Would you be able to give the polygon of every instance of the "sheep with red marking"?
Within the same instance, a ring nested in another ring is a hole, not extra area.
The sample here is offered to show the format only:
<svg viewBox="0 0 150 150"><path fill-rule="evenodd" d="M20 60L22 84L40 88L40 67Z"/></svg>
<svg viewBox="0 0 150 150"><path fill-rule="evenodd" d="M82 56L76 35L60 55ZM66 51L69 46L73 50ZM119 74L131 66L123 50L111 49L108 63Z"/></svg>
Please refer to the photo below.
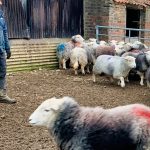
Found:
<svg viewBox="0 0 150 150"><path fill-rule="evenodd" d="M42 126L47 127L50 133L55 140L59 149L64 150L150 150L150 108L144 105L140 104L132 104L124 106L120 106L113 108L109 109L105 109L101 107L88 107L80 106L74 99L69 97L65 97L58 99L54 97L45 101L33 112L29 118L29 124L36 126Z"/></svg>

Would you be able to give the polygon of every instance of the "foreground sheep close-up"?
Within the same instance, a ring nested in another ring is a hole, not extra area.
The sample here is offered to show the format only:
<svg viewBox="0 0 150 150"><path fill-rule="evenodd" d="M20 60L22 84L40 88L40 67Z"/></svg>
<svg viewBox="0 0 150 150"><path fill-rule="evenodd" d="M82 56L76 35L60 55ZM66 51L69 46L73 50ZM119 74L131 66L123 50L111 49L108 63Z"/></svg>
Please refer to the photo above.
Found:
<svg viewBox="0 0 150 150"><path fill-rule="evenodd" d="M132 104L124 106L119 106L114 108L108 109L104 109L101 107L84 107L79 105L73 98L69 97L65 97L58 99L54 97L45 101L33 112L29 118L29 124L36 126L43 126L47 127L50 133L54 138L57 145L59 149L64 150L148 150L150 147L149 142L150 138L150 108L144 105L140 104Z"/></svg>

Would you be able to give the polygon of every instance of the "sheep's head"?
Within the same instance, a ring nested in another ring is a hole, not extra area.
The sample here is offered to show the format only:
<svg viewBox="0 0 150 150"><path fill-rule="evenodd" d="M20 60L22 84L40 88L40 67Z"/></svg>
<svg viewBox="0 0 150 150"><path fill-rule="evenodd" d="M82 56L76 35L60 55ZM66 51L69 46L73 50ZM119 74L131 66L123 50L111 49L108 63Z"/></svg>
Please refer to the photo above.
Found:
<svg viewBox="0 0 150 150"><path fill-rule="evenodd" d="M97 43L97 39L93 38L89 38L88 42L89 40L89 42L93 42Z"/></svg>
<svg viewBox="0 0 150 150"><path fill-rule="evenodd" d="M136 64L135 59L133 56L125 56L124 58L130 68L136 68Z"/></svg>
<svg viewBox="0 0 150 150"><path fill-rule="evenodd" d="M71 42L77 43L81 43L85 40L84 39L81 35L75 35L73 36L72 36L71 40L73 41Z"/></svg>
<svg viewBox="0 0 150 150"><path fill-rule="evenodd" d="M108 45L109 44L105 41L101 40L99 43L99 45L104 46Z"/></svg>
<svg viewBox="0 0 150 150"><path fill-rule="evenodd" d="M53 125L62 108L64 103L67 102L74 102L74 100L73 99L69 97L65 97L58 99L54 97L53 98L46 100L42 103L41 104L31 115L29 118L29 123L32 125L40 126L44 126L49 127Z"/></svg>
<svg viewBox="0 0 150 150"><path fill-rule="evenodd" d="M118 41L114 40L113 40L109 41L110 46L111 45L115 45L118 44Z"/></svg>
<svg viewBox="0 0 150 150"><path fill-rule="evenodd" d="M142 49L148 48L145 44L139 41L135 41L132 45L132 48L141 50Z"/></svg>

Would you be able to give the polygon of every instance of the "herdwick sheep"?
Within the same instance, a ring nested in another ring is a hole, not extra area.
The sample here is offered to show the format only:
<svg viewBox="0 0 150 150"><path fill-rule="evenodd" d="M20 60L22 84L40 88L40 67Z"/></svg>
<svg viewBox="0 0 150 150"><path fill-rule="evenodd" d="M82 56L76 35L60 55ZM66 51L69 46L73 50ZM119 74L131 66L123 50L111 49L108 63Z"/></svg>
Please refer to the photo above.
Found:
<svg viewBox="0 0 150 150"><path fill-rule="evenodd" d="M57 47L57 57L59 61L59 67L60 69L63 64L63 69L66 69L66 64L67 60L71 59L70 58L70 54L72 49L77 45L81 44L84 40L82 36L80 35L74 35L76 36L72 36L71 41L64 43L60 43Z"/></svg>
<svg viewBox="0 0 150 150"><path fill-rule="evenodd" d="M128 56L132 56L136 58L136 68L131 70L131 72L136 73L140 76L140 85L144 85L144 79L145 73L150 65L150 51L148 49L142 50L144 51L138 50L134 50L136 49L132 50L123 54L122 57Z"/></svg>
<svg viewBox="0 0 150 150"><path fill-rule="evenodd" d="M130 43L124 43L123 45L123 42L118 43L115 47L116 53L116 55L121 56L122 55L126 52L130 51L132 48L132 44Z"/></svg>
<svg viewBox="0 0 150 150"><path fill-rule="evenodd" d="M114 79L118 79L119 81L118 80L118 85L121 85L121 87L125 87L124 77L125 78L126 78L128 74L131 69L136 67L135 58L131 56L122 57L116 56L104 55L102 55L98 57L93 67L93 82L96 82L96 76L97 74L101 74L103 73L111 77L110 78L111 80L113 76Z"/></svg>
<svg viewBox="0 0 150 150"><path fill-rule="evenodd" d="M146 77L147 87L149 87L150 89L150 67L149 67L146 72Z"/></svg>
<svg viewBox="0 0 150 150"><path fill-rule="evenodd" d="M104 45L106 46L98 46L95 51L95 56L96 58L101 55L110 55L114 56L115 54L115 46L108 46Z"/></svg>
<svg viewBox="0 0 150 150"><path fill-rule="evenodd" d="M144 85L144 77L145 73L150 66L150 51L147 52L139 54L136 58L136 66L135 70L136 70L138 75L139 75L141 80L140 81L140 85Z"/></svg>
<svg viewBox="0 0 150 150"><path fill-rule="evenodd" d="M29 123L34 126L43 126L48 128L49 132L54 139L57 145L60 150L149 150L150 146L150 108L144 105L140 104L132 104L124 106L119 106L114 108L108 109L104 109L101 107L84 107L79 105L74 99L69 97L65 97L58 99L54 97L45 101L33 112L29 118Z"/></svg>
<svg viewBox="0 0 150 150"><path fill-rule="evenodd" d="M87 52L86 50L80 47L74 47L76 48L72 49L70 56L70 61L71 65L73 68L75 72L75 75L79 74L78 73L78 71L77 71L79 67L80 64L81 68L82 74L85 74L85 67L86 67L88 63L88 59ZM89 72L89 67L88 70Z"/></svg>
<svg viewBox="0 0 150 150"><path fill-rule="evenodd" d="M140 49L138 50L148 49L148 47L143 43L139 41L135 41L134 43L133 41L132 48L135 49Z"/></svg>

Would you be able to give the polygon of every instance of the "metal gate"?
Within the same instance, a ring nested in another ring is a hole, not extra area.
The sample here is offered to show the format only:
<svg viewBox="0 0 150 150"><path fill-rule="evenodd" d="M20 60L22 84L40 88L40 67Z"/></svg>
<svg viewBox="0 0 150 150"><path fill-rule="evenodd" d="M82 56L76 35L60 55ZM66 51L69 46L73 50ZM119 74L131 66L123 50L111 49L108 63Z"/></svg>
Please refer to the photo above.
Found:
<svg viewBox="0 0 150 150"><path fill-rule="evenodd" d="M135 40L136 40L146 43L150 42L150 30L148 29L142 29L126 28L119 27L107 26L101 26L97 25L96 28L96 38L98 41L101 40L107 39L105 40L117 39L121 41L122 40L126 42L131 42ZM132 31L133 32L138 32L138 36L134 37L131 36ZM127 35L125 34L128 33Z"/></svg>

